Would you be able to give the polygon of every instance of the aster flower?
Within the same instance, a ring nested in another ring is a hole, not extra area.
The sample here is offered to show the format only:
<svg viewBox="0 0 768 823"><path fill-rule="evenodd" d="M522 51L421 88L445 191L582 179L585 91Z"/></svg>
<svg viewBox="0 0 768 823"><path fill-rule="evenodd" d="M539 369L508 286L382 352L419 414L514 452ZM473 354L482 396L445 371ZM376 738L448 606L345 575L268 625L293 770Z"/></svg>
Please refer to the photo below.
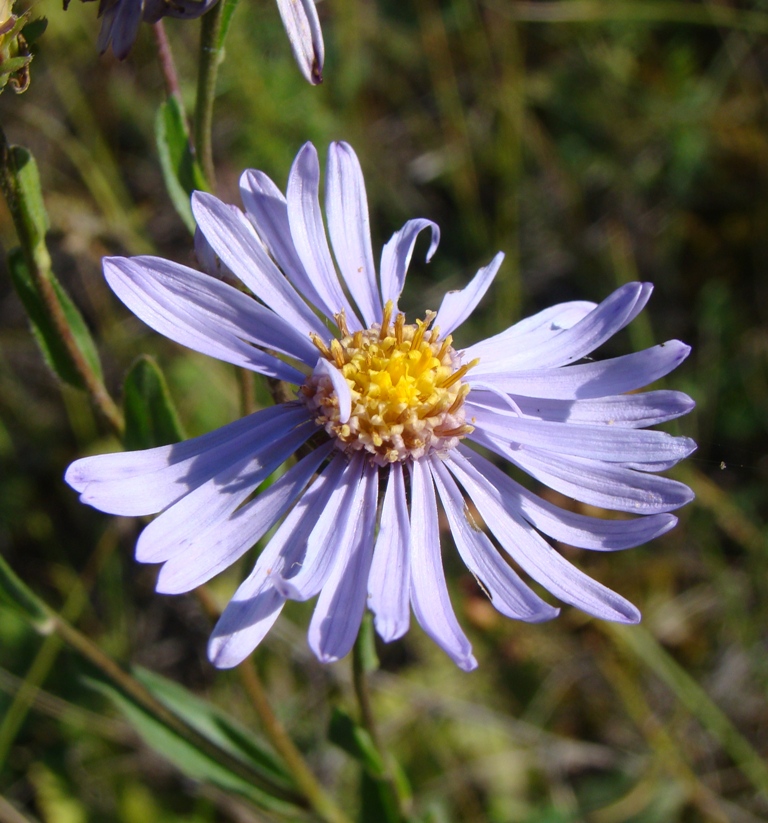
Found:
<svg viewBox="0 0 768 823"><path fill-rule="evenodd" d="M100 53L105 52L111 44L115 56L122 60L127 56L136 39L141 21L155 23L165 16L186 19L199 18L214 5L218 0L100 0L99 12L102 22L98 43ZM322 83L322 71L324 59L324 47L320 25L314 0L277 0L277 5L295 57L300 69L307 80L314 84Z"/></svg>
<svg viewBox="0 0 768 823"><path fill-rule="evenodd" d="M451 606L443 568L438 509L441 505L461 558L502 615L530 622L549 620L559 613L518 576L517 568L561 600L601 619L630 623L640 620L637 608L566 561L549 540L602 552L635 547L673 528L677 519L670 513L693 498L686 485L658 475L696 448L690 439L644 429L688 413L694 403L683 393L664 390L628 394L669 373L687 356L690 347L674 340L634 354L603 360L582 360L637 316L650 297L651 285L631 282L598 304L580 301L558 304L462 351L454 347L452 333L468 318L491 284L504 256L498 253L464 289L446 294L438 310L409 323L397 307L418 234L431 232L430 260L439 242L439 228L428 219L411 220L384 245L377 279L370 239L365 186L357 158L347 143L334 143L329 150L325 204L330 251L319 202L319 162L314 146L306 143L292 165L285 198L265 173L249 170L240 179L245 212L198 191L192 203L199 230L199 257L242 281L254 298L217 278L156 257L107 258L104 275L119 298L149 326L181 344L233 364L297 386L296 399L259 411L213 432L176 445L79 459L69 467L65 478L87 504L116 515L161 514L142 531L135 550L139 562L162 563L156 590L165 593L187 593L232 564L277 524L275 532L224 611L210 639L209 654L215 666L233 667L251 653L274 623L287 600L318 598L309 627L309 645L321 661L336 661L350 651L367 605L383 640L392 641L408 631L411 610L426 633L464 670L477 664ZM480 445L546 486L585 504L634 515L623 519L600 518L560 508L519 484L469 444ZM303 445L303 456L255 497L256 488Z"/></svg>

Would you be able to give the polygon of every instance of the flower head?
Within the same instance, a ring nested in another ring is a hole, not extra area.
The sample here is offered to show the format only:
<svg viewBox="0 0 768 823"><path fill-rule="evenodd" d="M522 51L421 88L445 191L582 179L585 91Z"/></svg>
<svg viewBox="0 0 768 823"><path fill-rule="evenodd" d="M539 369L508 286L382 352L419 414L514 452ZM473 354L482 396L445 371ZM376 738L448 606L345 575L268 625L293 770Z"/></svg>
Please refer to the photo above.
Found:
<svg viewBox="0 0 768 823"><path fill-rule="evenodd" d="M199 230L198 255L212 269L224 266L252 292L256 300L217 278L155 257L107 258L104 275L119 298L150 327L197 351L295 385L297 399L257 412L211 433L173 446L78 459L65 476L87 504L123 516L161 513L140 535L135 553L141 562L162 563L157 591L181 594L197 587L241 557L274 526L278 527L222 615L209 642L210 659L221 668L238 664L259 644L287 601L317 597L308 643L321 661L338 660L352 648L366 605L374 612L376 630L386 642L404 635L412 610L423 629L465 670L477 666L471 647L452 610L444 577L438 519L439 500L459 555L502 614L530 623L551 619L559 613L524 582L509 561L561 600L602 619L632 623L640 619L635 606L570 565L546 538L586 549L612 551L639 545L671 529L677 520L670 512L693 498L685 485L658 475L695 449L690 439L644 429L687 413L694 405L687 395L669 390L629 394L672 371L688 355L689 347L675 340L634 354L599 361L583 359L638 315L651 295L650 284L623 285L599 305L579 301L556 305L464 350L454 348L451 335L480 302L504 259L500 253L461 291L448 292L439 308L409 323L397 306L418 233L431 231L430 260L440 239L437 225L425 219L411 220L385 244L377 277L372 255L365 188L357 157L346 143L330 145L325 206L331 254L319 204L319 164L314 146L305 144L293 164L285 197L264 173L246 170L240 181L245 212L200 192L192 197ZM482 446L553 489L583 503L636 516L622 519L600 518L563 509L531 492L470 446ZM258 496L252 492L304 444L309 451Z"/></svg>
<svg viewBox="0 0 768 823"><path fill-rule="evenodd" d="M126 58L136 39L141 21L154 23L167 16L185 19L191 19L203 16L218 0L100 0L99 12L102 22L98 43L100 53L104 52L111 46L116 57L121 60ZM313 84L321 83L324 58L324 47L320 25L314 0L277 0L278 8L290 42L291 47L302 74Z"/></svg>

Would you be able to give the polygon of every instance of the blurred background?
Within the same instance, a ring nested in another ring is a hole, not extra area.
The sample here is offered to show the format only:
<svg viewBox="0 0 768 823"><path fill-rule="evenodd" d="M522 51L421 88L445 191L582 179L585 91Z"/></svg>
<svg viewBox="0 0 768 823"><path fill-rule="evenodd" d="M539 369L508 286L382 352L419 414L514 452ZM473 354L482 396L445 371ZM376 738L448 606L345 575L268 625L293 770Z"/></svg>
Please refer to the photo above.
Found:
<svg viewBox="0 0 768 823"><path fill-rule="evenodd" d="M383 738L411 780L420 820L506 823L662 823L768 821L768 508L768 2L739 0L563 0L323 0L319 5L327 51L324 85L311 88L297 71L273 0L240 0L227 43L215 111L214 148L219 197L238 204L237 178L246 167L262 168L282 187L301 143L312 139L323 157L331 139L351 142L366 174L375 251L410 217L428 217L442 227L442 246L428 267L418 246L403 302L405 309L437 308L444 291L460 287L500 249L507 257L491 294L458 336L459 346L499 331L524 315L565 299L600 300L623 282L640 278L656 285L649 309L601 353L611 355L676 337L694 346L692 356L664 384L693 395L697 410L667 430L695 437L700 449L672 474L698 493L674 531L644 547L608 556L563 549L580 568L635 602L645 617L637 629L602 624L568 607L555 622L533 626L507 620L496 613L446 542L445 558L454 603L481 665L472 675L461 672L414 626L404 640L379 649L381 668L370 681ZM197 435L240 416L235 369L172 345L131 317L103 283L99 263L103 255L153 253L191 265L193 241L165 191L153 132L164 89L149 25L124 63L96 54L96 3L44 1L34 9L49 18L26 94L0 98L0 119L10 141L27 146L37 157L51 223L49 242L56 274L78 304L99 346L108 387L118 396L123 376L138 354L152 353L163 367L187 435ZM155 570L132 560L139 521L108 517L82 506L61 478L76 456L118 448L79 392L59 385L43 362L6 271L0 275L0 552L28 585L115 658L164 675L259 728L234 674L214 671L204 655L210 622L196 597L155 595ZM0 820L50 823L285 820L185 774L149 748L104 696L88 687L89 665L0 606L0 792L22 816L0 809ZM353 708L348 660L324 668L311 656L304 636L313 603L289 607L257 653L256 663L278 712L318 774L352 812L357 806L356 772L350 759L326 739L332 704ZM167 21L189 109L193 106L199 22ZM253 556L212 582L211 593L223 606ZM5 252L18 242L3 206L0 237Z"/></svg>

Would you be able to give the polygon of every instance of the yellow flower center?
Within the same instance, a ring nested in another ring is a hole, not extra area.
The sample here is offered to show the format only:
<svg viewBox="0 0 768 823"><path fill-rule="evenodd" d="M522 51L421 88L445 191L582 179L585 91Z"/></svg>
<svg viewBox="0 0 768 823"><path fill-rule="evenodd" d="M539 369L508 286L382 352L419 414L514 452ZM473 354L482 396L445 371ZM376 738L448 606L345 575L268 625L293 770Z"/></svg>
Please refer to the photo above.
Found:
<svg viewBox="0 0 768 823"><path fill-rule="evenodd" d="M414 325L406 325L404 314L398 313L392 322L393 306L389 301L384 309L383 321L364 331L349 334L343 313L336 318L342 336L326 346L316 334L312 338L323 359L336 368L349 388L352 403L348 409L340 399L326 368L317 367L301 388L300 393L308 407L316 413L315 421L346 451L367 450L378 465L420 457L427 453L448 451L474 429L465 422L463 403L471 387L461 380L476 361L461 366L449 335L440 341L438 328L428 329L435 316L432 312Z"/></svg>

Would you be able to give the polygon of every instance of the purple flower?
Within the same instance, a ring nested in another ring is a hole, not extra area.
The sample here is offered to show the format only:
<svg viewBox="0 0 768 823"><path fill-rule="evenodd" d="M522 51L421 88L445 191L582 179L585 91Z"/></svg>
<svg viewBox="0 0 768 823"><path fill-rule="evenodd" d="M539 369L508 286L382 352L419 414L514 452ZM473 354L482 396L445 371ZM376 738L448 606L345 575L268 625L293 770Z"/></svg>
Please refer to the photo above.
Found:
<svg viewBox="0 0 768 823"><path fill-rule="evenodd" d="M218 0L100 0L99 15L103 19L98 41L99 52L104 53L111 44L115 56L122 60L127 56L136 39L141 21L154 23L166 16L187 19L197 18L207 12ZM305 78L313 84L321 83L324 58L324 47L320 25L314 0L276 0L296 60Z"/></svg>
<svg viewBox="0 0 768 823"><path fill-rule="evenodd" d="M297 386L296 400L259 411L213 432L177 445L78 459L65 476L85 502L105 512L135 516L161 513L140 535L135 553L140 562L162 563L156 590L165 593L189 592L232 564L277 524L277 528L216 625L209 646L210 659L219 667L234 667L255 649L288 601L317 598L308 643L321 661L334 661L349 653L367 605L385 642L401 637L408 629L411 609L425 632L464 670L476 667L471 647L452 610L444 577L438 519L438 500L461 558L502 614L531 623L551 619L560 611L531 590L508 561L561 600L601 619L633 623L641 617L634 605L573 567L544 537L586 549L612 551L637 546L671 529L677 520L670 512L693 499L687 486L658 474L695 450L692 440L644 428L686 414L694 405L686 394L665 390L628 394L671 372L687 355L690 347L674 340L637 353L599 361L583 359L637 316L651 295L650 284L628 283L599 304L579 301L556 305L466 349L454 349L451 335L480 302L503 260L500 253L462 290L447 293L438 311L408 324L397 306L418 233L430 230L429 261L439 242L439 228L428 219L411 220L384 245L377 279L370 239L366 193L357 157L346 143L334 143L329 152L325 207L332 257L319 205L319 164L315 147L306 143L294 161L285 197L265 174L249 169L240 180L245 212L198 191L192 201L205 258L239 278L257 299L209 275L155 257L107 258L104 275L119 298L150 327L192 349ZM481 445L554 490L590 505L637 516L606 520L559 508L519 484L468 444ZM307 453L255 498L252 492L304 444Z"/></svg>

